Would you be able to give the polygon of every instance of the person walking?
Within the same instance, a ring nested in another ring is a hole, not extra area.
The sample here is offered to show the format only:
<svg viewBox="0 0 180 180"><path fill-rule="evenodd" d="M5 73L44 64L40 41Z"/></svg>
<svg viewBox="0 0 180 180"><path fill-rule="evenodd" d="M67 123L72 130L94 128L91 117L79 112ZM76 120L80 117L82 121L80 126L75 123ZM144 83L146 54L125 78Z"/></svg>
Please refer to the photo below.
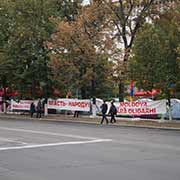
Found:
<svg viewBox="0 0 180 180"><path fill-rule="evenodd" d="M104 118L106 120L106 124L108 124L108 120L106 116L107 111L108 107L105 101L104 101L102 105L101 106L102 117L101 124L103 124Z"/></svg>
<svg viewBox="0 0 180 180"><path fill-rule="evenodd" d="M109 113L111 116L110 122L113 123L117 122L116 121L115 116L117 114L117 110L113 102L111 102L111 106L109 112Z"/></svg>
<svg viewBox="0 0 180 180"><path fill-rule="evenodd" d="M42 105L41 100L39 100L37 106L37 113L36 118L41 118L42 109Z"/></svg>
<svg viewBox="0 0 180 180"><path fill-rule="evenodd" d="M30 113L32 119L34 112L35 114L35 105L33 101L30 106Z"/></svg>
<svg viewBox="0 0 180 180"><path fill-rule="evenodd" d="M75 110L77 111L74 111L74 113L73 117L78 117L79 115L79 111Z"/></svg>

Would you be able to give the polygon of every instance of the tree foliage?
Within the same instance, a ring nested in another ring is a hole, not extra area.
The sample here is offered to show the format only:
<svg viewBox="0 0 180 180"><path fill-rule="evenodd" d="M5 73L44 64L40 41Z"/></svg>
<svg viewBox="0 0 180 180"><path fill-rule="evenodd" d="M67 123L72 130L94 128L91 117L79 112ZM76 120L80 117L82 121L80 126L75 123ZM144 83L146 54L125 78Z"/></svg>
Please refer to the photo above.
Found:
<svg viewBox="0 0 180 180"><path fill-rule="evenodd" d="M141 72L144 72L144 68L148 64L147 68L150 73L135 74L140 77L144 74L147 83L138 82L145 88L156 87L163 87L163 92L170 82L175 84L179 88L178 73L178 69L172 69L179 66L179 59L180 50L178 28L179 30L179 12L178 8L166 14L162 14L162 11L155 2L155 0L127 0L119 1L93 0L89 5L83 6L81 0L23 0L19 1L9 0L1 0L0 7L0 88L10 87L17 90L23 97L27 97L47 96L55 88L60 89L63 97L68 90L72 90L74 94L81 94L82 98L93 96L112 96L114 89L112 76L116 76L116 79L119 85L119 92L123 100L123 83L126 78L126 65L129 61L130 53L137 35L137 40L133 50L134 56L132 59L132 71L139 67ZM147 19L155 24L144 26L144 30L140 31ZM166 82L166 85L162 86L162 82ZM154 18L159 19L154 22ZM144 60L144 55L148 56ZM159 76L156 71L160 72Z"/></svg>
<svg viewBox="0 0 180 180"><path fill-rule="evenodd" d="M147 20L149 21L155 17L156 17L163 11L158 7L162 5L161 4L157 4L157 0L121 0L117 1L109 0L96 0L96 2L103 4L103 8L106 9L106 16L108 20L109 29L109 33L113 34L112 35L112 39L114 40L114 43L118 43L122 50L121 56L119 56L119 58L117 62L116 71L115 69L117 82L119 85L119 97L120 101L123 101L124 97L124 83L126 79L127 81L127 63L129 60L129 58L134 41L137 35L138 30L140 30L143 25ZM165 9L166 4L164 1L163 5Z"/></svg>
<svg viewBox="0 0 180 180"><path fill-rule="evenodd" d="M7 51L8 41L9 37L13 30L14 25L13 20L13 15L11 7L11 3L10 6L7 1L3 0L2 0L0 10L0 88L5 88L6 86L11 84L12 82L13 73L10 74L8 70L12 70L12 65L9 61L7 57Z"/></svg>
<svg viewBox="0 0 180 180"><path fill-rule="evenodd" d="M44 42L49 38L52 31L52 26L48 18L48 14L46 14L44 5L44 1L39 1L31 0L29 1L23 0L14 4L13 9L15 22L13 31L11 35L8 40L8 58L12 60L15 68L14 71L16 75L14 79L16 85L16 89L23 94L27 92L31 92L31 96L38 96L43 95L37 92L42 92L42 89L45 83L47 83L47 72L48 70L46 65L48 60L47 51L46 47L44 46Z"/></svg>
<svg viewBox="0 0 180 180"><path fill-rule="evenodd" d="M53 23L50 21L50 17L54 15L59 15L59 18L63 18L63 13L66 16L62 10L63 4L68 2L64 1L46 0L28 0L30 1L23 0L19 1L9 0L1 0L0 17L0 23L1 27L0 32L0 37L1 57L0 61L1 69L0 78L4 85L2 86L11 86L15 89L19 91L22 96L28 96L35 97L44 95L47 95L50 85L49 77L50 70L47 65L49 60L48 53L48 49L46 46L46 42L50 37L53 31L54 27ZM55 5L58 3L58 6Z"/></svg>
<svg viewBox="0 0 180 180"><path fill-rule="evenodd" d="M62 91L63 87L67 92L69 88L75 91L79 91L83 98L99 94L102 94L102 90L99 88L107 89L107 81L109 84L111 78L110 73L112 74L111 64L108 60L107 53L107 48L112 45L110 37L104 31L103 33L104 28L103 24L104 16L103 17L104 12L102 8L98 4L94 3L92 6L86 7L82 7L81 13L75 20L70 22L66 20L57 22L57 29L56 33L52 36L52 43L49 43L49 45L53 50L51 55L52 61L50 65L53 69L53 74L52 78L56 80ZM53 20L56 21L57 19Z"/></svg>
<svg viewBox="0 0 180 180"><path fill-rule="evenodd" d="M178 58L179 58L178 50L180 39L179 19L177 19L180 15L178 11L168 11L160 16L160 18L156 20L153 24L146 24L143 29L139 34L134 46L133 51L134 55L130 64L131 77L137 81L138 86L144 89L149 90L153 88L160 88L167 97L168 92L172 86L178 90L179 89L180 69Z"/></svg>

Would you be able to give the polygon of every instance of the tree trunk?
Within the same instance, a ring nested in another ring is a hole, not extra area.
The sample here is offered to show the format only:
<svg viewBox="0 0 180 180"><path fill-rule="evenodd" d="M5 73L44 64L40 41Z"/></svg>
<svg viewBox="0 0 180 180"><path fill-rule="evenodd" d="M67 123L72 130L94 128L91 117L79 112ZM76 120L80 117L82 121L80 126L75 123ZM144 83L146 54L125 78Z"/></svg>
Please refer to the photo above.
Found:
<svg viewBox="0 0 180 180"><path fill-rule="evenodd" d="M120 81L118 85L119 91L119 102L123 102L124 100L124 82L122 81Z"/></svg>
<svg viewBox="0 0 180 180"><path fill-rule="evenodd" d="M95 90L95 81L93 80L91 80L91 95L92 97L96 95Z"/></svg>
<svg viewBox="0 0 180 180"><path fill-rule="evenodd" d="M81 95L82 99L86 99L86 90L83 88L81 88Z"/></svg>
<svg viewBox="0 0 180 180"><path fill-rule="evenodd" d="M31 94L34 99L36 95L35 92L35 80L33 79L32 81Z"/></svg>
<svg viewBox="0 0 180 180"><path fill-rule="evenodd" d="M128 74L127 76L128 71L127 60L128 62L129 54L129 49L126 49L124 53L124 56L123 60L120 65L122 67L120 67L119 82L118 86L119 92L119 101L122 102L124 101L125 89L125 79L126 81Z"/></svg>

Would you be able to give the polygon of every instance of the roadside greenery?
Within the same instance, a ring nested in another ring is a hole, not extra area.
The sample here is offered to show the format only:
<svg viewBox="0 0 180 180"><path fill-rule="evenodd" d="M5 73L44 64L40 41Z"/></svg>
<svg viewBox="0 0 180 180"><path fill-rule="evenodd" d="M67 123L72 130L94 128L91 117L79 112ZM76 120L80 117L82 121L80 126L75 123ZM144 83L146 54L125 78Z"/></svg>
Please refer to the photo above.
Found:
<svg viewBox="0 0 180 180"><path fill-rule="evenodd" d="M173 87L177 91L173 96L180 97L178 93L180 90L180 62L180 32L179 25L180 9L178 4L168 11L170 6L161 11L157 7L153 0L140 2L127 0L114 3L111 1L93 1L87 6L82 5L83 0L23 0L19 1L9 0L1 0L0 5L0 89L8 87L11 90L17 90L19 94L20 98L27 98L48 97L52 96L65 97L67 93L71 91L73 97L89 98L94 96L104 98L119 96L121 100L124 98L124 84L132 79L135 80L139 88L147 90L154 88L161 88L163 97L167 96ZM137 6L140 10L136 12ZM148 17L149 23L145 21ZM129 69L126 68L129 63Z"/></svg>
<svg viewBox="0 0 180 180"><path fill-rule="evenodd" d="M180 13L177 11L172 12L172 10L163 14L156 20L151 24L146 24L143 28L139 33L134 45L132 57L129 66L131 77L133 79L136 81L138 87L148 90L155 88L161 89L162 93L161 92L161 97L168 97L171 93L171 97L180 97L178 92L180 87L179 81L180 77L180 68L179 55L178 51L180 44L180 37L179 20Z"/></svg>

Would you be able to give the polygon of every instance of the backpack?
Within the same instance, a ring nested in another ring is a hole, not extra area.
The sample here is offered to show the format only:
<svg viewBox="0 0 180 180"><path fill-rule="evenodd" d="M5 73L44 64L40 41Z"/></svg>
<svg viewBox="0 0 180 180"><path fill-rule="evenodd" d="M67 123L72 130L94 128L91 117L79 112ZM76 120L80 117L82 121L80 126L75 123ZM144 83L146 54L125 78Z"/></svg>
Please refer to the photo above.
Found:
<svg viewBox="0 0 180 180"><path fill-rule="evenodd" d="M117 110L115 106L113 105L111 109L111 111L113 114L117 114Z"/></svg>

